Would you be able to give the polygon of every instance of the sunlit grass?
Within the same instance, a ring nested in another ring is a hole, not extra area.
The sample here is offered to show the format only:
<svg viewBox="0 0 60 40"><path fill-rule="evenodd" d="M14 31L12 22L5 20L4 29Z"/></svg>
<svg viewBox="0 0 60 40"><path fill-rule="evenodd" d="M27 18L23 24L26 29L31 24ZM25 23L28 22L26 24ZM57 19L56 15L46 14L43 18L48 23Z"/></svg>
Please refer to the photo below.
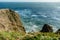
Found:
<svg viewBox="0 0 60 40"><path fill-rule="evenodd" d="M38 32L36 33L30 33L23 38L22 40L60 40L60 35L59 34L49 33L44 33Z"/></svg>
<svg viewBox="0 0 60 40"><path fill-rule="evenodd" d="M23 37L23 33L17 32L0 32L0 40L16 40L21 38L22 35Z"/></svg>
<svg viewBox="0 0 60 40"><path fill-rule="evenodd" d="M59 34L51 33L43 33L39 32L29 33L24 34L19 32L0 32L0 40L60 40L60 35Z"/></svg>

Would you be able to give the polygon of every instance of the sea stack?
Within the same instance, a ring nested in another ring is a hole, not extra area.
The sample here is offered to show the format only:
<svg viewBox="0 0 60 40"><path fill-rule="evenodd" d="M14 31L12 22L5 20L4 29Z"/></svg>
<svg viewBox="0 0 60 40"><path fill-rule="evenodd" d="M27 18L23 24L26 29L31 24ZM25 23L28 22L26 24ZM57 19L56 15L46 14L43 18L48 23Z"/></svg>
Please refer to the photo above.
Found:
<svg viewBox="0 0 60 40"><path fill-rule="evenodd" d="M24 32L25 34L25 30L22 24L19 16L18 13L17 13L10 9L0 9L0 31L15 31Z"/></svg>
<svg viewBox="0 0 60 40"><path fill-rule="evenodd" d="M51 26L47 24L44 24L42 29L41 32L53 32L53 30Z"/></svg>

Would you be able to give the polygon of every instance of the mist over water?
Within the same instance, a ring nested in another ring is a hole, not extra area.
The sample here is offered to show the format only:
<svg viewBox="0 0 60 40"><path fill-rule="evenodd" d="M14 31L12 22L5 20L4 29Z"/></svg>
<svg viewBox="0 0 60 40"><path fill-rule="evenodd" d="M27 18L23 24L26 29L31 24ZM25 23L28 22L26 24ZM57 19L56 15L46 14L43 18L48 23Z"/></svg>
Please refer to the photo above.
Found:
<svg viewBox="0 0 60 40"><path fill-rule="evenodd" d="M44 24L48 24L52 26L54 31L55 31L60 28L60 3L14 3L16 2L12 3L11 2L9 3L5 3L7 2L3 3L0 3L1 5L0 4L0 9L5 8L9 8L14 10L18 13L20 14L21 20L23 24L24 28L25 26L26 32L40 31L42 28Z"/></svg>

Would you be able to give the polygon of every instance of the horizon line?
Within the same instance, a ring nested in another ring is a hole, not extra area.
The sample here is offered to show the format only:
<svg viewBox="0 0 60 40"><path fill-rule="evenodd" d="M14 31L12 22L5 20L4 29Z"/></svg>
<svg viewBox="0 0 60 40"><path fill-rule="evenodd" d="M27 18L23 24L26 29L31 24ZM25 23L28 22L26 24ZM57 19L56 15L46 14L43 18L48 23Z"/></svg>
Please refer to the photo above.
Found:
<svg viewBox="0 0 60 40"><path fill-rule="evenodd" d="M12 1L0 1L1 2L14 2ZM38 3L40 2L35 2ZM54 3L55 3L55 2L51 2ZM34 3L34 2L33 1L33 3ZM48 3L48 2L47 1L47 3ZM56 2L56 3L57 3L58 2Z"/></svg>

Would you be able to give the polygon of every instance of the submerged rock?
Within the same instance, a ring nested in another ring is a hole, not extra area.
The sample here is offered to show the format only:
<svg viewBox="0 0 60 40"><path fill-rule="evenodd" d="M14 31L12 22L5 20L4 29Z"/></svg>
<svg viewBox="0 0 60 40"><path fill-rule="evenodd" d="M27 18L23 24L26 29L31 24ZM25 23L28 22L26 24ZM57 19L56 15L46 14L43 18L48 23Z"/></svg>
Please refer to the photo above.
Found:
<svg viewBox="0 0 60 40"><path fill-rule="evenodd" d="M20 18L18 14L12 10L8 9L0 9L0 31L15 31L24 32L25 34L25 30L21 22Z"/></svg>
<svg viewBox="0 0 60 40"><path fill-rule="evenodd" d="M59 28L56 32L56 34L60 34L60 30Z"/></svg>
<svg viewBox="0 0 60 40"><path fill-rule="evenodd" d="M44 24L43 28L42 28L41 32L53 32L53 30L51 26L47 24Z"/></svg>

